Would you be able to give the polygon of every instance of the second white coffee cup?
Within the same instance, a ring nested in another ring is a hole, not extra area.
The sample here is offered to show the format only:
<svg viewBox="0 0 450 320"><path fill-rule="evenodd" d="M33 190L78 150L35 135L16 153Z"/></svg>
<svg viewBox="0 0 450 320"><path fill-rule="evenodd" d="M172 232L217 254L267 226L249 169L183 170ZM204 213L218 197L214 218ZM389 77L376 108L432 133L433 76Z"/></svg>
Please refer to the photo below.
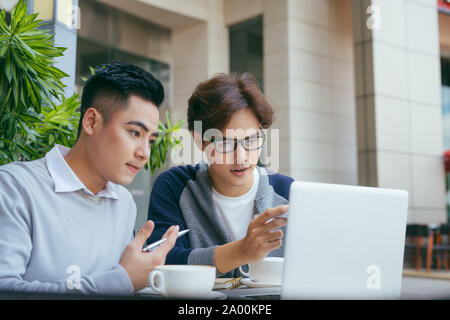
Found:
<svg viewBox="0 0 450 320"><path fill-rule="evenodd" d="M164 265L158 266L149 274L149 284L153 289L164 297L183 298L206 298L211 292L215 282L216 271L215 267L211 266L187 265Z"/></svg>
<svg viewBox="0 0 450 320"><path fill-rule="evenodd" d="M253 263L248 264L249 269L248 272L243 271L242 267L239 268L242 274L248 277L252 278L252 280L259 282L263 282L273 284L277 284L281 285L283 268L284 258L280 257L268 257L264 259Z"/></svg>

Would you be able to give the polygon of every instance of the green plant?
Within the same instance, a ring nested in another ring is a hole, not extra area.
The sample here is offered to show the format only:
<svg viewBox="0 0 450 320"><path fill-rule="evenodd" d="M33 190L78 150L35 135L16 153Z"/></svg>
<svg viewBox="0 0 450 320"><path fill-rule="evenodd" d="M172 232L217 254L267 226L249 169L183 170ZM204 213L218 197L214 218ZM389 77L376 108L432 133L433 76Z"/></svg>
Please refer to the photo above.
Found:
<svg viewBox="0 0 450 320"><path fill-rule="evenodd" d="M63 94L63 84L61 79L68 76L63 71L53 66L54 58L62 56L66 48L53 46L53 34L40 28L44 23L37 19L37 14L27 15L27 7L24 1L20 0L14 8L11 14L11 24L6 24L5 10L0 12L0 166L13 161L33 160L43 157L55 144L59 144L70 147L76 142L80 102L76 94L66 99ZM164 165L169 148L180 144L180 141L172 134L181 127L183 120L172 126L170 116L166 113L167 126L160 121L159 126L160 134L152 148L152 154L146 167L153 173L155 169Z"/></svg>
<svg viewBox="0 0 450 320"><path fill-rule="evenodd" d="M179 120L176 124L172 124L172 122L169 114L166 110L165 117L166 115L166 125L160 121L158 128L158 136L155 142L152 146L151 151L151 156L148 162L145 167L146 169L150 168L152 174L157 169L155 168L160 168L164 165L169 148L174 148L183 146L181 142L174 133L179 130L185 120Z"/></svg>
<svg viewBox="0 0 450 320"><path fill-rule="evenodd" d="M42 21L37 19L37 14L27 15L26 2L20 0L12 10L10 26L6 23L5 10L0 12L0 165L13 161L33 160L41 157L56 143L69 146L76 140L77 112L76 114L77 94L68 99L63 98L63 84L61 78L68 76L64 72L53 66L54 58L62 56L65 48L53 46L53 35L39 27L43 25ZM62 102L57 105L54 101Z"/></svg>

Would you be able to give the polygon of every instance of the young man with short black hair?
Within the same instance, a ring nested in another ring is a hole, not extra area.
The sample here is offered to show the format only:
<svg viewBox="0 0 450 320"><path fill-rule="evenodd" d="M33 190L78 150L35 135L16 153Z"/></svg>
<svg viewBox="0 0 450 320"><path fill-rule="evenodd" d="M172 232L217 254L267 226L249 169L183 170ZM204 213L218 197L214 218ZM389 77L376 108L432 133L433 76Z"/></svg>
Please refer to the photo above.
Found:
<svg viewBox="0 0 450 320"><path fill-rule="evenodd" d="M150 74L135 66L119 62L115 62L96 69L96 73L87 82L83 90L78 138L72 149L57 145L44 158L27 162L16 162L0 167L0 290L5 291L130 295L147 285L148 274L157 265L164 264L167 253L175 243L178 227L170 227L163 235L169 239L161 247L150 253L142 253L142 247L153 230L153 221L147 221L133 240L133 233L136 215L136 206L131 195L121 184L129 184L149 159L151 144L156 139L159 117L158 108L165 96L161 83Z"/></svg>

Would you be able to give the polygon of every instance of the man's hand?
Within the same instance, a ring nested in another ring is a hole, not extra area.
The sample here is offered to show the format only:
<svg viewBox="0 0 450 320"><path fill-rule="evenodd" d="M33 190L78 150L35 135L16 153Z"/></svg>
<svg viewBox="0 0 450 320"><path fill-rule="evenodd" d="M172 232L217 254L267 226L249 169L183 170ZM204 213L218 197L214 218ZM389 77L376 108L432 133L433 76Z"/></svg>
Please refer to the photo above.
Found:
<svg viewBox="0 0 450 320"><path fill-rule="evenodd" d="M284 205L273 208L269 208L263 213L252 220L248 227L246 236L243 239L239 240L239 246L242 259L248 263L258 261L264 258L272 251L282 246L283 231L281 230L272 231L286 225L288 219L284 218L275 218L278 216L288 211L288 205Z"/></svg>
<svg viewBox="0 0 450 320"><path fill-rule="evenodd" d="M164 264L167 255L174 246L177 239L177 235L179 228L178 226L171 226L163 236L162 238L169 238L161 246L150 252L143 252L142 249L146 241L151 234L154 228L154 223L149 219L143 226L136 235L134 239L128 244L123 253L119 263L122 265L127 272L136 292L148 285L148 278L149 274L156 266Z"/></svg>
<svg viewBox="0 0 450 320"><path fill-rule="evenodd" d="M271 251L279 248L282 244L283 232L280 230L272 231L284 226L287 222L287 218L275 218L288 211L289 206L285 205L269 209L252 220L248 227L246 236L242 239L231 242L217 247L214 252L214 260L217 270L221 273L226 273L242 265L261 260L267 256Z"/></svg>

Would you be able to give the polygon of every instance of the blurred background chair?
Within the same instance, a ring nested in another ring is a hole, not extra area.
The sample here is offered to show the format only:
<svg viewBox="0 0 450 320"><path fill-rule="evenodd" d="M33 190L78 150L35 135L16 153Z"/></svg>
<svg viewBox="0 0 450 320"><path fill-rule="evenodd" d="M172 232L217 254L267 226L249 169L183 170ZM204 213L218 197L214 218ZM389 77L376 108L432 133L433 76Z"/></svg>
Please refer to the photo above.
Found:
<svg viewBox="0 0 450 320"><path fill-rule="evenodd" d="M412 254L413 259L413 266L415 267L416 271L420 271L422 265L423 257L425 254L426 260L426 269L429 273L431 269L432 256L433 244L433 233L431 229L426 225L414 224L407 225L405 246L405 250L410 250Z"/></svg>
<svg viewBox="0 0 450 320"><path fill-rule="evenodd" d="M436 268L440 270L443 264L445 272L449 270L450 260L450 226L447 222L447 224L442 224L439 228L435 233L435 243L433 247L433 251L436 255Z"/></svg>
<svg viewBox="0 0 450 320"><path fill-rule="evenodd" d="M450 263L449 262L450 255L449 224L435 225L430 225L410 224L407 225L405 246L405 255L409 252L412 259L412 265L416 271L420 271L422 268L423 260L425 260L425 266L426 272L430 272L433 265L439 270L441 269L443 264L445 270L448 271Z"/></svg>

